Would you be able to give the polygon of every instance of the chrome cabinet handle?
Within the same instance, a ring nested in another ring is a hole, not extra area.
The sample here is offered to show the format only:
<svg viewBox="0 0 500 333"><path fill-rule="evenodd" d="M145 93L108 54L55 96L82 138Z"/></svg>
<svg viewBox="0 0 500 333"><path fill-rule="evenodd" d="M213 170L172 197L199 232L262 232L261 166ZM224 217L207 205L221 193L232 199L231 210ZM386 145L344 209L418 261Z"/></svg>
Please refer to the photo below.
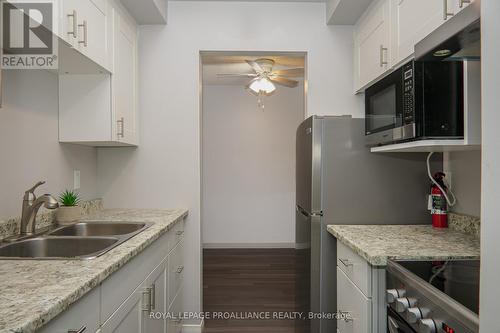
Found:
<svg viewBox="0 0 500 333"><path fill-rule="evenodd" d="M338 260L346 267L352 266L355 265L348 260L350 259L343 259L339 258Z"/></svg>
<svg viewBox="0 0 500 333"><path fill-rule="evenodd" d="M141 310L144 312L151 312L152 307L151 300L151 293L152 289L151 287L147 287L146 289L145 287L142 293L142 301Z"/></svg>
<svg viewBox="0 0 500 333"><path fill-rule="evenodd" d="M462 8L463 8L463 7L465 3L470 4L471 2L471 0L459 0L459 7Z"/></svg>
<svg viewBox="0 0 500 333"><path fill-rule="evenodd" d="M73 31L68 31L68 35L73 35L73 38L77 38L78 27L77 18L77 14L76 10L72 10L74 11L70 14L67 14L67 17L72 19L73 24L72 25Z"/></svg>
<svg viewBox="0 0 500 333"><path fill-rule="evenodd" d="M454 13L452 13L448 12L448 0L443 0L443 19L446 21L450 16L454 16Z"/></svg>
<svg viewBox="0 0 500 333"><path fill-rule="evenodd" d="M118 126L119 132L118 130L117 136L123 138L124 138L124 117L121 117L118 121L117 119Z"/></svg>
<svg viewBox="0 0 500 333"><path fill-rule="evenodd" d="M353 320L351 313L350 315L350 312L341 310L339 308L338 313L342 314L346 314L346 316L341 316L343 317L336 319L338 320L342 320L346 322L346 323L353 322L354 318Z"/></svg>
<svg viewBox="0 0 500 333"><path fill-rule="evenodd" d="M380 45L380 67L384 67L383 66L388 64L388 62L384 60L384 52L388 51L388 48L386 48L382 45Z"/></svg>
<svg viewBox="0 0 500 333"><path fill-rule="evenodd" d="M151 299L150 301L151 305L151 309L154 310L156 306L155 289L155 284L152 284L150 288L151 288Z"/></svg>
<svg viewBox="0 0 500 333"><path fill-rule="evenodd" d="M86 327L85 325L83 326L79 329L75 330L72 329L68 330L68 333L82 333L86 331Z"/></svg>
<svg viewBox="0 0 500 333"><path fill-rule="evenodd" d="M86 19L85 21L84 19L83 23L78 25L78 27L82 27L84 35L83 36L83 40L78 41L79 44L83 44L85 48L86 47L88 46L88 27Z"/></svg>
<svg viewBox="0 0 500 333"><path fill-rule="evenodd" d="M181 274L184 268L185 267L181 265L180 267L179 265L176 271L176 273L180 274L180 272Z"/></svg>

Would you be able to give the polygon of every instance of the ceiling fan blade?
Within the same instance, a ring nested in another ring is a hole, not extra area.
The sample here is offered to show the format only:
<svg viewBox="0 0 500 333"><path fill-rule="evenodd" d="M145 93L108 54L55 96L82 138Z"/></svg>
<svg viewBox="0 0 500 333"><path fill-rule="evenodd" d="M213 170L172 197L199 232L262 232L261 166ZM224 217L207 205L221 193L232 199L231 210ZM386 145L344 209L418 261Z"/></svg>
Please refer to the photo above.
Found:
<svg viewBox="0 0 500 333"><path fill-rule="evenodd" d="M303 77L304 75L304 68L293 68L293 69L273 70L274 71L270 74L273 76L286 77Z"/></svg>
<svg viewBox="0 0 500 333"><path fill-rule="evenodd" d="M269 78L271 81L280 85L292 88L297 87L297 86L299 82L295 80L288 79L280 77L269 77Z"/></svg>
<svg viewBox="0 0 500 333"><path fill-rule="evenodd" d="M264 71L264 69L256 62L252 60L246 60L247 64L251 66L253 70L257 73L260 73Z"/></svg>
<svg viewBox="0 0 500 333"><path fill-rule="evenodd" d="M257 77L257 74L238 73L237 73L220 73L222 74L217 74L217 77L245 77L252 78Z"/></svg>

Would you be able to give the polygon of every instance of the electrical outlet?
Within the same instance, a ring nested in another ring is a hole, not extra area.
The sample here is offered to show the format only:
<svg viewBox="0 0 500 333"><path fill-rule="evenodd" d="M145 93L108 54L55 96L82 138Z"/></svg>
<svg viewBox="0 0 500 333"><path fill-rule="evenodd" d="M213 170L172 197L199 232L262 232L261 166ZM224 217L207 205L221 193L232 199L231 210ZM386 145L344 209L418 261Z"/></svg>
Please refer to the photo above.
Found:
<svg viewBox="0 0 500 333"><path fill-rule="evenodd" d="M74 190L76 190L80 189L81 183L80 175L80 170L74 170L74 187L73 185Z"/></svg>

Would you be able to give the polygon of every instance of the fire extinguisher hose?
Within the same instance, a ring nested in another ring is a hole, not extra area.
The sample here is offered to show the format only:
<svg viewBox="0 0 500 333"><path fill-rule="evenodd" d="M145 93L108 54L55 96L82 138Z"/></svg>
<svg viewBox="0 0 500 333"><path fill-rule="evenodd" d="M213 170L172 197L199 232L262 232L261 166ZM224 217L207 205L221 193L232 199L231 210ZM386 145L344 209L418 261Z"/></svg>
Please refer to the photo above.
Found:
<svg viewBox="0 0 500 333"><path fill-rule="evenodd" d="M435 185L440 189L444 196L447 202L449 207L455 206L456 202L456 198L451 189L449 189L449 193L451 196L453 201L451 201L447 194L447 190L446 192L442 187L432 176L430 168L430 160L434 152L430 152L427 158L427 170L428 176L431 181Z"/></svg>

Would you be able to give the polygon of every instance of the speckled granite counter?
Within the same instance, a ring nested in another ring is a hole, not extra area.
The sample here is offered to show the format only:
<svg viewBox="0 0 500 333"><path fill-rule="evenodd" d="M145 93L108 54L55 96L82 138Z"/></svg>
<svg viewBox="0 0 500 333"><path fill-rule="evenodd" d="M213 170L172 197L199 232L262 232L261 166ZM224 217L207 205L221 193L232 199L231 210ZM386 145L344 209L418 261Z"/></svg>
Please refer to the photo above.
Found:
<svg viewBox="0 0 500 333"><path fill-rule="evenodd" d="M328 231L341 242L349 247L374 266L385 266L388 259L419 260L433 259L437 260L458 259L478 259L480 255L480 243L478 238L461 232L448 229L444 230L437 230L428 225L328 225Z"/></svg>
<svg viewBox="0 0 500 333"><path fill-rule="evenodd" d="M66 309L72 304L129 261L171 228L177 222L183 219L187 214L187 210L179 209L177 210L104 210L85 218L85 220L100 221L120 221L153 222L152 226L98 258L87 260L0 260L0 333L15 332L29 333L34 331Z"/></svg>

